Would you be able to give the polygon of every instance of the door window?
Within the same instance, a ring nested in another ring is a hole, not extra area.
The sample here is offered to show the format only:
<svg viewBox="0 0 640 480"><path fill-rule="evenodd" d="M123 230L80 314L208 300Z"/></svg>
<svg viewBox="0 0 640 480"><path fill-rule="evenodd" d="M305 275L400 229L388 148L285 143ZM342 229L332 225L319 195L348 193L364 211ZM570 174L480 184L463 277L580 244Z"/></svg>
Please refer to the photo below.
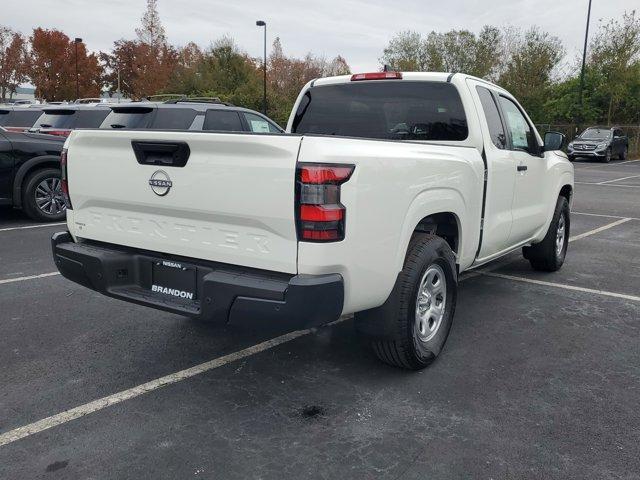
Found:
<svg viewBox="0 0 640 480"><path fill-rule="evenodd" d="M246 121L249 127L250 131L258 133L281 133L278 129L264 118L258 115L253 114L249 113L243 113Z"/></svg>
<svg viewBox="0 0 640 480"><path fill-rule="evenodd" d="M531 154L537 154L539 149L534 131L516 104L506 97L500 96L500 103L504 114L507 127L510 133L512 145L512 149L525 151Z"/></svg>
<svg viewBox="0 0 640 480"><path fill-rule="evenodd" d="M243 130L240 118L236 111L211 109L206 112L203 130L239 132Z"/></svg>
<svg viewBox="0 0 640 480"><path fill-rule="evenodd" d="M497 148L502 149L506 148L506 138L503 125L499 113L496 103L490 91L486 88L478 86L477 90L483 109L489 130L490 136L492 141Z"/></svg>

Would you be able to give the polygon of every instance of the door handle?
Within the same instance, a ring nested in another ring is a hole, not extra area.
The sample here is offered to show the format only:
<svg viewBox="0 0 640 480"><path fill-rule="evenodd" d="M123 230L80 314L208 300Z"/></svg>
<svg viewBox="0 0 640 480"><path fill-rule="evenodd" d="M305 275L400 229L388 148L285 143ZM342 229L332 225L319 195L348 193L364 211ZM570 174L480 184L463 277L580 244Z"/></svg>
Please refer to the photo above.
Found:
<svg viewBox="0 0 640 480"><path fill-rule="evenodd" d="M524 171L526 171L528 167L525 165L518 165L517 167L517 171L519 172Z"/></svg>

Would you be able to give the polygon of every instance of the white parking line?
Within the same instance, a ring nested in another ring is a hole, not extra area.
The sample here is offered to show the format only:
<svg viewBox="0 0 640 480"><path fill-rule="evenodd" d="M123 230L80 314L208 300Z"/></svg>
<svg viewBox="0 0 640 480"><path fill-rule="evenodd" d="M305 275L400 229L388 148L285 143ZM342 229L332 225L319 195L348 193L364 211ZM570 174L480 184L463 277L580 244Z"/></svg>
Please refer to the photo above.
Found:
<svg viewBox="0 0 640 480"><path fill-rule="evenodd" d="M628 218L631 220L640 220L640 218L636 217L627 217L615 215L611 215L599 214L587 212L576 212L572 211L571 214L574 215L574 214L581 215L600 217L607 218L617 218L619 219Z"/></svg>
<svg viewBox="0 0 640 480"><path fill-rule="evenodd" d="M1 227L0 232L13 231L15 230L30 229L48 227L58 226L62 225L66 225L66 222L61 222L59 223L51 223L43 224L31 225L16 227L2 228Z"/></svg>
<svg viewBox="0 0 640 480"><path fill-rule="evenodd" d="M633 219L630 218L621 218L621 219L597 228L569 238L569 242L571 242L587 237L606 230L627 222Z"/></svg>
<svg viewBox="0 0 640 480"><path fill-rule="evenodd" d="M5 445L84 416L172 384L176 383L239 360L273 348L314 332L316 328L312 328L288 333L241 350L159 378L145 383L70 409L35 422L0 434L0 446ZM331 326L342 322L352 317L346 316L325 326Z"/></svg>
<svg viewBox="0 0 640 480"><path fill-rule="evenodd" d="M60 273L58 272L48 272L50 273L45 273L41 274L26 276L0 280L0 284L5 284L35 279L53 276L60 275Z"/></svg>
<svg viewBox="0 0 640 480"><path fill-rule="evenodd" d="M521 282L530 283L545 286L560 288L562 289L596 294L640 302L640 297L638 296L630 295L607 291L582 287L574 286L552 282L548 282L534 279L509 275L501 274L493 272L480 272L482 275Z"/></svg>
<svg viewBox="0 0 640 480"><path fill-rule="evenodd" d="M592 185L599 186L612 187L633 188L640 188L640 185L623 185L611 184L607 184L592 182L574 182L575 184L580 185Z"/></svg>
<svg viewBox="0 0 640 480"><path fill-rule="evenodd" d="M623 180L640 177L640 175L633 175L631 176L630 176L619 178L613 180L609 180L597 183L600 185L601 185L618 182Z"/></svg>

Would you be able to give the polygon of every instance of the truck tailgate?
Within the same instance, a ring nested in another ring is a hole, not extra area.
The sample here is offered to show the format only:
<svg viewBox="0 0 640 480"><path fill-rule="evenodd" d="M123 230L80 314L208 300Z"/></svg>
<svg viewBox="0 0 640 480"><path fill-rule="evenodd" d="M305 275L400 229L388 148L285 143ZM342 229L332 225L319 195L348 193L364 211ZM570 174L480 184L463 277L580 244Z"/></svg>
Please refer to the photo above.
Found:
<svg viewBox="0 0 640 480"><path fill-rule="evenodd" d="M67 169L72 210L68 211L68 227L73 237L95 240L158 252L288 273L296 273L297 247L294 208L295 170L301 136L236 134L191 132L109 131L87 130L73 132L69 140ZM179 165L186 147L190 151L184 167Z"/></svg>

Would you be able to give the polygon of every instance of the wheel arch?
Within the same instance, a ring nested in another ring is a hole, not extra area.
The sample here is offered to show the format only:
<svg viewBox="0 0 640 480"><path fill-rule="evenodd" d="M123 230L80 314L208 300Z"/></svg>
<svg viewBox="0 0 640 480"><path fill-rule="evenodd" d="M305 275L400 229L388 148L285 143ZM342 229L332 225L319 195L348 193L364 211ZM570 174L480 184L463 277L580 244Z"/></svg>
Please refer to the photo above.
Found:
<svg viewBox="0 0 640 480"><path fill-rule="evenodd" d="M405 218L396 259L397 271L402 269L411 237L417 232L431 233L443 237L452 249L457 264L464 248L463 241L466 208L463 198L458 191L451 189L435 189L421 193L412 203Z"/></svg>
<svg viewBox="0 0 640 480"><path fill-rule="evenodd" d="M60 157L53 155L45 155L32 158L28 160L20 166L14 178L12 199L14 207L18 208L22 208L22 192L25 179L33 172L45 168L55 168L60 169Z"/></svg>

